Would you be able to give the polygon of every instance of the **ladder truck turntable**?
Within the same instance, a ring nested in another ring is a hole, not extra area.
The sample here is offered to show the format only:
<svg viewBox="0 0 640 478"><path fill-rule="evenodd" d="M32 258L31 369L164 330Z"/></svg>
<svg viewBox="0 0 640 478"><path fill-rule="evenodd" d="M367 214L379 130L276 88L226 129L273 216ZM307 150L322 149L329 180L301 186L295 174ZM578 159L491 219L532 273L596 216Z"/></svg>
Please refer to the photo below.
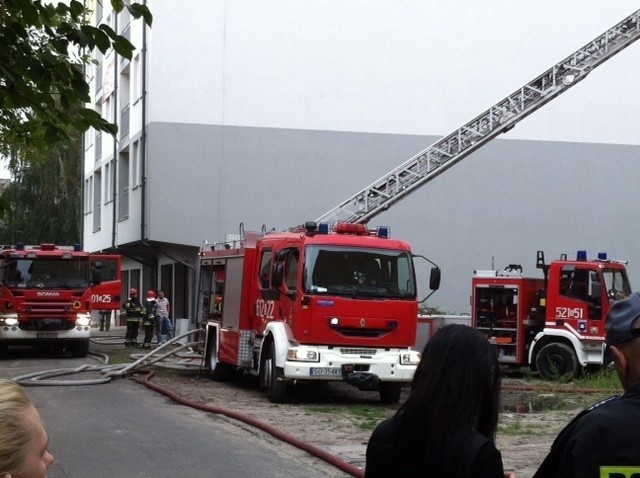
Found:
<svg viewBox="0 0 640 478"><path fill-rule="evenodd" d="M1 246L0 251L0 353L5 353L10 345L38 345L51 347L55 350L69 350L75 357L84 357L88 354L92 310L119 310L121 289L121 257L117 255L90 253L82 250L81 245L65 246L47 243L28 246L21 244Z"/></svg>
<svg viewBox="0 0 640 478"><path fill-rule="evenodd" d="M283 232L245 233L242 227L238 236L221 243L202 245L199 262L198 322L205 330L205 359L214 379L229 379L238 369L257 374L271 401L285 401L287 383L306 380L344 380L364 390L379 389L382 402L398 402L402 385L411 381L419 356L411 347L416 344L417 302L413 257L421 257L431 263L430 290L439 288L440 271L432 261L412 253L409 244L388 238L388 228L368 229L366 223L517 123L578 83L592 70L640 38L640 14L638 10L490 108L312 222ZM624 264L610 262L611 269L624 272ZM608 310L609 295L603 295L602 314ZM546 271L552 284L555 268L552 264ZM560 310L570 314L571 306L560 305ZM594 272L602 278L604 273L594 265ZM593 353L589 352L587 363L594 363ZM548 354L552 359L560 354Z"/></svg>

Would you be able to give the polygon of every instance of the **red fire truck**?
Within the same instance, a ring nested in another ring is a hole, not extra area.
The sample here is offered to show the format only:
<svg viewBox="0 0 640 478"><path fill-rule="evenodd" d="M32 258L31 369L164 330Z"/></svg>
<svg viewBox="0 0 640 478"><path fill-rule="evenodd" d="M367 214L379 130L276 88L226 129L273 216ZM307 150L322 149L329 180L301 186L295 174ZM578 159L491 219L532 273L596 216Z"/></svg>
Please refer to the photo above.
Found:
<svg viewBox="0 0 640 478"><path fill-rule="evenodd" d="M381 402L398 402L402 385L411 381L420 355L411 349L416 339L417 295L413 256L408 243L388 238L388 227L369 231L364 224L340 223L332 229L329 224L312 222L293 232L241 233L238 240L206 247L200 253L200 272L199 317L206 330L206 359L215 379L225 380L241 369L259 375L261 385L267 389L270 402L285 401L287 385L296 381L329 381L344 380L362 390L379 390ZM429 287L434 291L439 285L439 268L432 267Z"/></svg>
<svg viewBox="0 0 640 478"><path fill-rule="evenodd" d="M238 369L258 373L271 401L284 401L287 383L299 380L346 380L362 389L379 388L382 401L397 402L402 384L411 380L418 356L410 347L415 343L417 318L416 285L411 250L406 243L385 238L385 228L377 229L380 234L370 234L365 224L516 124L584 79L589 72L640 38L640 11L635 12L484 112L358 192L304 228L284 233L240 234L239 240L211 246L201 250L198 313L200 324L206 328L206 358L215 378L226 378ZM578 299L563 299L547 306L549 322L531 326L524 322L529 299L517 296L521 289L545 287L521 281L510 281L517 316L527 328L523 333L532 335L528 347L542 370L548 361L544 357L565 358L570 371L580 364L596 363L602 340L602 321L592 317L607 313L609 297L603 291L600 306L579 304ZM623 265L601 260L606 269L593 268L605 290L613 289L613 281L623 280L628 289ZM503 351L524 364L525 345L517 345L516 336L521 329L514 325L511 333L494 337L506 345ZM435 291L439 283L440 270L433 267L430 288ZM550 343L547 336L552 324L558 340ZM496 325L490 321L480 325L492 334ZM371 287L365 284L371 274L380 276ZM532 323L540 316L529 314ZM545 310L542 301L535 307ZM575 344L573 353L567 344Z"/></svg>
<svg viewBox="0 0 640 478"><path fill-rule="evenodd" d="M598 366L609 360L604 353L605 321L612 301L627 297L631 292L624 262L608 260L605 253L598 254L597 258L588 260L586 251L578 251L576 260L568 260L566 255L546 265L543 251L538 251L536 267L543 271L543 278L528 278L523 276L523 268L519 265L510 265L503 271L476 271L472 281L472 325L482 331L497 350L500 363L516 366L529 366L546 379L568 375L576 375L581 367Z"/></svg>
<svg viewBox="0 0 640 478"><path fill-rule="evenodd" d="M48 345L60 350L69 350L75 357L84 357L88 354L92 310L120 310L121 276L121 259L119 255L92 254L82 251L80 246L66 247L47 244L36 246L26 246L19 244L14 246L4 246L0 253L0 352L5 353L10 344Z"/></svg>

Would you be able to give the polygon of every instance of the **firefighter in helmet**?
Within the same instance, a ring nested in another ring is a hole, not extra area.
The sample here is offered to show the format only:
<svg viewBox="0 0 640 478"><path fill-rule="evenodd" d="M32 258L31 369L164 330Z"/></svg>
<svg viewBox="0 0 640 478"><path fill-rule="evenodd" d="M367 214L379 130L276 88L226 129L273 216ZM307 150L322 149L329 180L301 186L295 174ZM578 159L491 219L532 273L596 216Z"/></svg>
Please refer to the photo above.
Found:
<svg viewBox="0 0 640 478"><path fill-rule="evenodd" d="M151 343L156 322L155 316L156 300L156 294L154 290L149 290L145 301L143 305L143 317L142 321L144 330L143 348L150 349L153 347Z"/></svg>
<svg viewBox="0 0 640 478"><path fill-rule="evenodd" d="M140 322L144 314L144 310L139 298L137 289L133 288L130 291L128 300L122 305L126 314L127 325L127 329L125 337L125 346L128 347L137 345L137 340Z"/></svg>

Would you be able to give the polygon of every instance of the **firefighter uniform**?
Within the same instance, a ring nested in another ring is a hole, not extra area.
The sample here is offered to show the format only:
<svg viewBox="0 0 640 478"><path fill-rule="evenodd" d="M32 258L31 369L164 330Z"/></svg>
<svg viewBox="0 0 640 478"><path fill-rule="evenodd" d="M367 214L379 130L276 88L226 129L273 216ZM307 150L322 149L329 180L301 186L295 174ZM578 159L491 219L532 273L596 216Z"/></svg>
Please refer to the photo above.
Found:
<svg viewBox="0 0 640 478"><path fill-rule="evenodd" d="M144 314L144 309L138 297L138 291L135 289L131 289L130 294L130 298L124 303L123 307L126 314L127 325L127 329L125 337L125 346L136 346L140 322Z"/></svg>
<svg viewBox="0 0 640 478"><path fill-rule="evenodd" d="M551 450L534 476L534 478L576 477L585 478L633 478L640 477L640 422L640 381L637 381L622 397L613 397L597 404L577 416L558 436L552 445Z"/></svg>
<svg viewBox="0 0 640 478"><path fill-rule="evenodd" d="M147 291L147 297L143 306L143 319L142 319L144 331L144 335L143 348L148 349L152 348L151 341L156 323L155 314L156 293L152 290Z"/></svg>

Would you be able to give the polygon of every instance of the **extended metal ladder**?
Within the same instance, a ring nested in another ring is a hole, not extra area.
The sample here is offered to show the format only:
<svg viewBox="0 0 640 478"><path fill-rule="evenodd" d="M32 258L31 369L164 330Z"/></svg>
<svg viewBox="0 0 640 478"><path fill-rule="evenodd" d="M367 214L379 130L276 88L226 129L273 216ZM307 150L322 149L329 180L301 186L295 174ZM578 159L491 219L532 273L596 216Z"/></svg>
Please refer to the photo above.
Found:
<svg viewBox="0 0 640 478"><path fill-rule="evenodd" d="M593 69L631 44L640 37L640 9L545 72L452 133L446 136L375 182L320 217L316 222L328 222L343 221L364 223L440 174L500 134L509 130L518 122L579 82Z"/></svg>

